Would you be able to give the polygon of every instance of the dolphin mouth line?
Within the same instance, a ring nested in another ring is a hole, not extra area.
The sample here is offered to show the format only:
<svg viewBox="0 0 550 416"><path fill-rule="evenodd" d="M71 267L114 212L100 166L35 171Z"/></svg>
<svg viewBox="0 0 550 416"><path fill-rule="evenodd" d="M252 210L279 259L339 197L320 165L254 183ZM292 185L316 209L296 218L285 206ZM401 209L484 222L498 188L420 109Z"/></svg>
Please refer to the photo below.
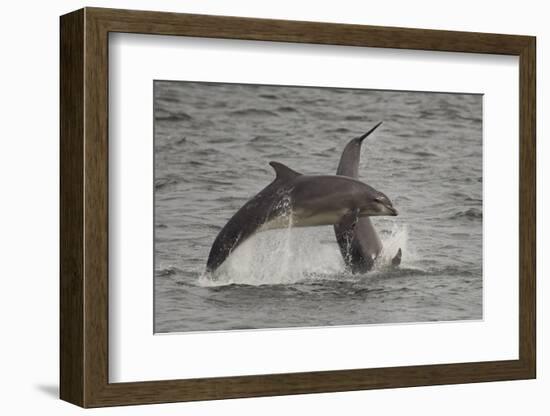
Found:
<svg viewBox="0 0 550 416"><path fill-rule="evenodd" d="M395 207L391 206L384 205L382 209L374 211L360 211L359 213L359 217L365 217L386 216L398 216L399 214L398 210Z"/></svg>

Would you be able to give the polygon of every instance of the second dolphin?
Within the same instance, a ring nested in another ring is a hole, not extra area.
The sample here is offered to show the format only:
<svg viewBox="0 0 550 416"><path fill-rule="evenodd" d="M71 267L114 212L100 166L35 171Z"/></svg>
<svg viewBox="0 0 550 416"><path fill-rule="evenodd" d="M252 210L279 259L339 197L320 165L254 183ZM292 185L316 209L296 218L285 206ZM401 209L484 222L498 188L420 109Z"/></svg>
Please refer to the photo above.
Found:
<svg viewBox="0 0 550 416"><path fill-rule="evenodd" d="M365 273L373 268L375 260L381 253L383 246L380 238L371 220L368 216L347 216L340 222L334 225L334 230L339 247L347 267L354 273ZM361 147L364 139L377 129L383 123L380 122L362 136L352 139L345 147L340 159L336 174L353 178L358 180L358 169L360 158ZM400 248L392 260L392 265L396 266L400 265L402 252Z"/></svg>

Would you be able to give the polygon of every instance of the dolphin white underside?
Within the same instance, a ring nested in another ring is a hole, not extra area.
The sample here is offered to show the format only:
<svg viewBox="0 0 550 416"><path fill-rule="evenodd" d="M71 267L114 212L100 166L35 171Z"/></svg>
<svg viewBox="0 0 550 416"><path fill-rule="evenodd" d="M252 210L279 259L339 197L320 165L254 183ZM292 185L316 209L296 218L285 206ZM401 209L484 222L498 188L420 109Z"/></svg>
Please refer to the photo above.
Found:
<svg viewBox="0 0 550 416"><path fill-rule="evenodd" d="M284 229L290 227L310 227L317 226L332 225L339 222L348 210L329 211L317 212L307 212L303 210L295 210L297 211L292 211L285 215L281 215L274 218L263 224L258 230L258 232L263 231L277 229Z"/></svg>

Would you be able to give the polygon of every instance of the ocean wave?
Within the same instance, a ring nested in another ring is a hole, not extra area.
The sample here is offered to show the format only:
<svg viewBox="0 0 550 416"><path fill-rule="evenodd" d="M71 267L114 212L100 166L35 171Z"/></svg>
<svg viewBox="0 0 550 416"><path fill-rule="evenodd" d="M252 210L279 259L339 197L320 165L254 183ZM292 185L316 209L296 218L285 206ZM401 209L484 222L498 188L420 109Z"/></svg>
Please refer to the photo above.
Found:
<svg viewBox="0 0 550 416"><path fill-rule="evenodd" d="M156 121L188 121L192 119L192 117L186 113L184 112L170 112L163 110L159 109L155 111L155 116L154 116Z"/></svg>
<svg viewBox="0 0 550 416"><path fill-rule="evenodd" d="M455 213L450 216L450 219L460 219L464 218L469 219L482 219L483 215L482 211L480 209L476 208L470 208L464 211L460 211Z"/></svg>
<svg viewBox="0 0 550 416"><path fill-rule="evenodd" d="M295 108L291 106L282 106L278 108L277 107L277 112L286 113L294 113L299 111Z"/></svg>
<svg viewBox="0 0 550 416"><path fill-rule="evenodd" d="M249 109L236 110L229 113L233 116L246 117L277 117L278 115L277 113L267 110L258 109L252 108L247 108Z"/></svg>
<svg viewBox="0 0 550 416"><path fill-rule="evenodd" d="M275 146L279 146L279 145L273 136L261 135L257 135L252 138L248 141L253 145L259 143L263 146L263 145L268 144Z"/></svg>
<svg viewBox="0 0 550 416"><path fill-rule="evenodd" d="M368 121L369 119L369 117L365 115L350 115L343 118L347 121Z"/></svg>
<svg viewBox="0 0 550 416"><path fill-rule="evenodd" d="M401 153L410 154L415 156L426 157L435 157L439 156L435 153L423 150L412 149L410 148L404 147L406 148L401 148L396 150Z"/></svg>
<svg viewBox="0 0 550 416"><path fill-rule="evenodd" d="M339 128L329 129L324 132L329 133L337 133L346 134L351 133L351 130L347 128L343 127L337 127Z"/></svg>
<svg viewBox="0 0 550 416"><path fill-rule="evenodd" d="M173 104L174 103L179 103L180 101L177 97L171 96L165 96L161 97L158 97L157 99L164 102Z"/></svg>
<svg viewBox="0 0 550 416"><path fill-rule="evenodd" d="M178 179L174 177L166 177L162 178L155 178L155 185L154 183L155 190L160 190L176 184L178 183Z"/></svg>
<svg viewBox="0 0 550 416"><path fill-rule="evenodd" d="M183 272L182 269L180 269L174 266L163 267L165 268L156 269L154 274L158 277L169 277L174 276Z"/></svg>

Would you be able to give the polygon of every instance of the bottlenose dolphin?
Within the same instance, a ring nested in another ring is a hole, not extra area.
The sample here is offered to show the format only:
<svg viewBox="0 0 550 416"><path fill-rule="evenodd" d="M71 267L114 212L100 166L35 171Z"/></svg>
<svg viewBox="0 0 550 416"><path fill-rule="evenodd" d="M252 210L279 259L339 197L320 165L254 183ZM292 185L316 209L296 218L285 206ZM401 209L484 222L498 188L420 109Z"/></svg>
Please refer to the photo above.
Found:
<svg viewBox="0 0 550 416"><path fill-rule="evenodd" d="M211 248L207 263L207 272L214 272L236 248L256 232L277 228L331 225L369 216L390 215L394 216L398 213L387 196L364 183L352 178L334 175L318 176L303 175L278 162L269 162L276 174L276 178L235 213L219 233Z"/></svg>
<svg viewBox="0 0 550 416"><path fill-rule="evenodd" d="M349 216L333 226L339 247L347 267L354 273L363 273L371 270L374 265L374 261L381 253L383 246L380 238L368 216L356 217ZM347 143L341 156L336 174L357 179L362 141L378 128L383 123L380 122L362 136L353 139ZM392 265L396 266L400 264L401 258L401 249L399 249L396 255L392 260Z"/></svg>

